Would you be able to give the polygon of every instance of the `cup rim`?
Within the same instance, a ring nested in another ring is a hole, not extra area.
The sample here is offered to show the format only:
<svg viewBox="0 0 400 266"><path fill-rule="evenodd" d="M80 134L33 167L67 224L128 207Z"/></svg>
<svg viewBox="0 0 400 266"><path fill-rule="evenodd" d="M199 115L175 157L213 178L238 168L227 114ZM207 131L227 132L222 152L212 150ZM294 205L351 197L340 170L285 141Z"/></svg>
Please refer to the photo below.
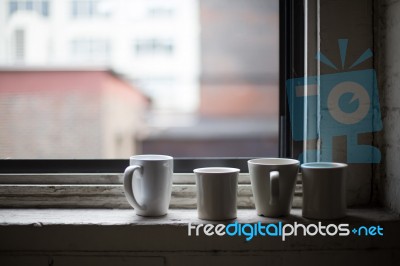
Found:
<svg viewBox="0 0 400 266"><path fill-rule="evenodd" d="M249 160L248 159L248 164L261 165L269 166L274 165L292 165L296 164L298 165L301 163L298 160L289 158L278 158L270 157L267 157L263 158L257 158Z"/></svg>
<svg viewBox="0 0 400 266"><path fill-rule="evenodd" d="M137 160L154 161L172 160L173 160L173 157L168 155L152 154L138 154L140 155L136 155L130 156L130 160Z"/></svg>
<svg viewBox="0 0 400 266"><path fill-rule="evenodd" d="M348 165L344 163L334 162L310 162L308 163L303 163L301 166L301 168L310 169L329 169L344 168L348 166ZM326 167L321 167L322 165L326 165Z"/></svg>
<svg viewBox="0 0 400 266"><path fill-rule="evenodd" d="M197 168L193 170L194 173L211 174L222 174L235 173L239 173L241 169L229 167L203 167L201 168Z"/></svg>

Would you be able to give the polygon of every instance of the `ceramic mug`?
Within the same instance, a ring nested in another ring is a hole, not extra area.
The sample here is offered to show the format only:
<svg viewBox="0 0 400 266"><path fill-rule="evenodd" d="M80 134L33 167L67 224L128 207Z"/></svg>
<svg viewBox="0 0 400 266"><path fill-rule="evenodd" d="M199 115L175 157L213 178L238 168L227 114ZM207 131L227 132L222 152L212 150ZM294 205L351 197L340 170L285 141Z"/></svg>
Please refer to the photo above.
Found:
<svg viewBox="0 0 400 266"><path fill-rule="evenodd" d="M313 163L306 163L301 165L302 171L303 193L303 202L302 213L303 217L313 219L336 219L344 217L346 214L346 197L345 193L346 185L346 178L347 164L342 163L324 162L315 162Z"/></svg>
<svg viewBox="0 0 400 266"><path fill-rule="evenodd" d="M127 167L124 173L124 189L125 195L129 203L135 210L137 215L144 216L161 216L166 214L169 207L171 197L173 168L173 159L171 156L161 155L139 155L130 157L130 166Z"/></svg>
<svg viewBox="0 0 400 266"><path fill-rule="evenodd" d="M253 159L248 161L248 165L250 174L251 184L253 192L257 214L261 216L272 217L277 217L289 215L292 203L299 166L300 162L298 160L281 158L260 158L258 159Z"/></svg>
<svg viewBox="0 0 400 266"><path fill-rule="evenodd" d="M237 216L237 189L239 169L235 168L221 167L208 167L204 168L200 168L193 170L196 176L197 194L197 204L198 216L200 219L211 220L224 220L235 219Z"/></svg>

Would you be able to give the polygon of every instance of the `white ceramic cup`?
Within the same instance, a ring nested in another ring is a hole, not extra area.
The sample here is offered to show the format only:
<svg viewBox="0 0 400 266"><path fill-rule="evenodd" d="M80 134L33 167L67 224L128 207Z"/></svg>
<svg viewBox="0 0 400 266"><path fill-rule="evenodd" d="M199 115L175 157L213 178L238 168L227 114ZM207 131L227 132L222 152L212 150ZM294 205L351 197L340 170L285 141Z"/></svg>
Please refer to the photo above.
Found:
<svg viewBox="0 0 400 266"><path fill-rule="evenodd" d="M224 220L235 219L237 216L237 188L239 169L235 168L219 167L208 167L206 168L200 168L193 170L196 176L197 192L197 202L198 218L206 220Z"/></svg>
<svg viewBox="0 0 400 266"><path fill-rule="evenodd" d="M306 163L301 165L302 171L303 193L303 202L302 213L303 217L313 219L337 219L346 216L346 197L345 193L347 164L342 163L324 162L315 162L311 163Z"/></svg>
<svg viewBox="0 0 400 266"><path fill-rule="evenodd" d="M137 215L144 216L161 216L166 214L169 207L171 196L173 169L173 159L171 156L161 155L139 155L130 157L130 166L127 167L124 173L124 189L125 195L129 203L135 210Z"/></svg>
<svg viewBox="0 0 400 266"><path fill-rule="evenodd" d="M277 217L289 215L292 203L299 166L300 162L298 160L281 158L260 158L258 159L253 159L248 161L251 183L254 196L257 214L261 216L272 217Z"/></svg>

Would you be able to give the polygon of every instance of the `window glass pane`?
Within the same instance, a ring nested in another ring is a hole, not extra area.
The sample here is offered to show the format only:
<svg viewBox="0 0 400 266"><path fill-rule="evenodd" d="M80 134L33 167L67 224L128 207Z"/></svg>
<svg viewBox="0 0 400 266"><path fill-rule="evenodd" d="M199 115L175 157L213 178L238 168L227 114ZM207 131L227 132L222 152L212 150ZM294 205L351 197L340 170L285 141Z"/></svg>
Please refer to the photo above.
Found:
<svg viewBox="0 0 400 266"><path fill-rule="evenodd" d="M11 15L18 10L18 5L17 1L10 1L9 4L9 15Z"/></svg>
<svg viewBox="0 0 400 266"><path fill-rule="evenodd" d="M49 1L36 0L19 2L10 0L8 4L9 19L0 21L0 158L54 159L61 158L126 158L132 154L147 153L169 154L176 157L241 157L278 156L278 38L278 0L104 0L76 0L52 1L50 10ZM23 8L16 3L24 3Z"/></svg>
<svg viewBox="0 0 400 266"><path fill-rule="evenodd" d="M33 10L33 1L27 1L25 2L26 6L25 9L28 10Z"/></svg>
<svg viewBox="0 0 400 266"><path fill-rule="evenodd" d="M77 17L78 15L78 2L76 1L72 1L71 9L72 17Z"/></svg>
<svg viewBox="0 0 400 266"><path fill-rule="evenodd" d="M155 18L168 18L172 16L173 16L174 10L171 8L167 6L166 7L160 6L154 6L147 9L148 16Z"/></svg>
<svg viewBox="0 0 400 266"><path fill-rule="evenodd" d="M109 40L103 39L95 39L79 38L73 40L70 42L71 60L74 64L101 63L107 63L110 59L110 51L111 53L110 47Z"/></svg>
<svg viewBox="0 0 400 266"><path fill-rule="evenodd" d="M16 63L20 63L24 61L25 53L25 34L24 30L20 29L16 29L15 31L14 40L14 48L15 46L14 54L14 58Z"/></svg>
<svg viewBox="0 0 400 266"><path fill-rule="evenodd" d="M48 1L42 1L41 10L41 14L46 17L49 15L49 5Z"/></svg>
<svg viewBox="0 0 400 266"><path fill-rule="evenodd" d="M110 16L113 10L114 6L114 1L110 0L70 0L70 8L72 17L77 18L103 18Z"/></svg>
<svg viewBox="0 0 400 266"><path fill-rule="evenodd" d="M29 11L29 13L36 12L40 15L46 18L49 14L48 7L49 9L49 1L47 0L18 0L20 1L9 0L8 2L9 14L10 16L16 12L19 11L25 11L25 15L27 15L26 11Z"/></svg>
<svg viewBox="0 0 400 266"><path fill-rule="evenodd" d="M162 39L152 38L154 39L140 40L136 40L135 43L135 51L136 55L140 56L144 55L146 56L167 55L172 55L172 54L174 50L174 45L172 40L170 39Z"/></svg>

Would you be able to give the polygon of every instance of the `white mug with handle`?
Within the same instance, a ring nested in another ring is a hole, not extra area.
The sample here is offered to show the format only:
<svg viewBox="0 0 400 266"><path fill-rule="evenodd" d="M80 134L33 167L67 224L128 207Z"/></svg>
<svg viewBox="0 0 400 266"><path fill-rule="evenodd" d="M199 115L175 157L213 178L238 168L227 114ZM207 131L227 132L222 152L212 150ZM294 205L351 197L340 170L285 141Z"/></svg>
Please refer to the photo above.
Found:
<svg viewBox="0 0 400 266"><path fill-rule="evenodd" d="M298 160L282 158L259 158L259 159L248 160L248 165L257 214L261 216L272 217L277 217L289 215L292 203L299 166L300 162Z"/></svg>
<svg viewBox="0 0 400 266"><path fill-rule="evenodd" d="M169 207L171 197L173 168L173 159L171 156L161 155L139 155L130 157L130 165L125 169L124 176L124 189L125 195L129 203L135 210L137 215L144 216L161 216L166 214Z"/></svg>

